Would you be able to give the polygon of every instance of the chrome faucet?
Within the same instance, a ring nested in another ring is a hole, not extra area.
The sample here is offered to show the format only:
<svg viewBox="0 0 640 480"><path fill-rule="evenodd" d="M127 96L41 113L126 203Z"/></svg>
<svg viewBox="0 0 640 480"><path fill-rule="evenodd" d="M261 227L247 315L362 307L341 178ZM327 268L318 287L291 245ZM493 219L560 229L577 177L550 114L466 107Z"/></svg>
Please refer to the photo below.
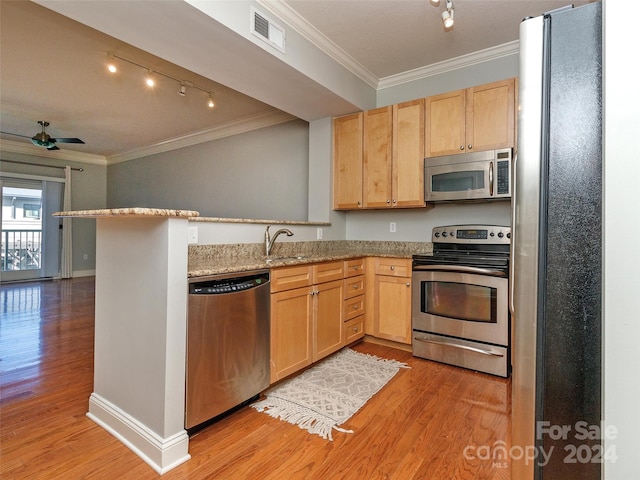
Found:
<svg viewBox="0 0 640 480"><path fill-rule="evenodd" d="M283 233L290 237L294 235L290 230L286 229L281 229L275 232L275 233L271 239L269 228L270 230L270 225L266 227L265 236L265 252L267 256L269 256L273 245L278 236Z"/></svg>

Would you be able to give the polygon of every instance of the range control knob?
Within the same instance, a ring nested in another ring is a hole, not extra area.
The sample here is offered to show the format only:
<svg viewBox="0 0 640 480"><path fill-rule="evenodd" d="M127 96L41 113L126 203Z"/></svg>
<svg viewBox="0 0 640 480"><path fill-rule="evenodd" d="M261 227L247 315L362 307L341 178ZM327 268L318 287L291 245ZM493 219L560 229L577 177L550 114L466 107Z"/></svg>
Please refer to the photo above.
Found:
<svg viewBox="0 0 640 480"><path fill-rule="evenodd" d="M455 237L455 232L453 231L451 231L449 235L452 237Z"/></svg>
<svg viewBox="0 0 640 480"><path fill-rule="evenodd" d="M443 232L442 235L445 239L448 235L447 232Z"/></svg>
<svg viewBox="0 0 640 480"><path fill-rule="evenodd" d="M504 236L505 235L501 232L499 232L498 235L499 238L503 238Z"/></svg>
<svg viewBox="0 0 640 480"><path fill-rule="evenodd" d="M490 237L494 237L495 235L495 234L492 230L489 235Z"/></svg>
<svg viewBox="0 0 640 480"><path fill-rule="evenodd" d="M440 233L439 232L435 232L434 236L437 238L441 237L440 236Z"/></svg>
<svg viewBox="0 0 640 480"><path fill-rule="evenodd" d="M508 231L506 235L509 240L511 237L511 233L509 232Z"/></svg>

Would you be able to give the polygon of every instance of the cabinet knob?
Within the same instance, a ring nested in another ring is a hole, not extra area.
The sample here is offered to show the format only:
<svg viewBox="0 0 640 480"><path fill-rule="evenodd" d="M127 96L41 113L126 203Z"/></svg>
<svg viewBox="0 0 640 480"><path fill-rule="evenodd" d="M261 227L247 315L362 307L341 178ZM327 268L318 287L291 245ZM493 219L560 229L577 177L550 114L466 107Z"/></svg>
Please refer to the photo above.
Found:
<svg viewBox="0 0 640 480"><path fill-rule="evenodd" d="M354 305L353 308L354 310L358 310L359 306L358 308L358 305Z"/></svg>
<svg viewBox="0 0 640 480"><path fill-rule="evenodd" d="M396 199L393 199L392 202L394 204L398 203L397 202Z"/></svg>
<svg viewBox="0 0 640 480"><path fill-rule="evenodd" d="M390 270L395 270L395 266L391 265L393 266L390 266Z"/></svg>
<svg viewBox="0 0 640 480"><path fill-rule="evenodd" d="M388 198L386 201L387 204L390 204L390 200Z"/></svg>
<svg viewBox="0 0 640 480"><path fill-rule="evenodd" d="M460 147L460 150L464 150L464 145L460 145L459 149Z"/></svg>
<svg viewBox="0 0 640 480"><path fill-rule="evenodd" d="M408 287L410 287L410 282L407 282L406 285Z"/></svg>
<svg viewBox="0 0 640 480"><path fill-rule="evenodd" d="M359 207L361 205L361 201L358 201L357 204Z"/></svg>
<svg viewBox="0 0 640 480"><path fill-rule="evenodd" d="M472 149L473 148L471 144L469 144L468 147L468 149Z"/></svg>
<svg viewBox="0 0 640 480"><path fill-rule="evenodd" d="M351 287L355 290L357 290L359 288L357 284L355 285L354 285Z"/></svg>
<svg viewBox="0 0 640 480"><path fill-rule="evenodd" d="M354 332L358 332L358 327L351 327L351 328Z"/></svg>

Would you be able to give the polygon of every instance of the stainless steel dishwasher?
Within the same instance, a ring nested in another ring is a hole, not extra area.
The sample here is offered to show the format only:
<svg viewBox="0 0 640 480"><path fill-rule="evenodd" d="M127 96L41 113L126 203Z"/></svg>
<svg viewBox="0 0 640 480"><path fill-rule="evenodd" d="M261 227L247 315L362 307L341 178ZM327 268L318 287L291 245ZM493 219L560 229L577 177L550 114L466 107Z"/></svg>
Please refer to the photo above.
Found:
<svg viewBox="0 0 640 480"><path fill-rule="evenodd" d="M270 372L270 281L268 269L232 274L193 278L188 282L189 290L187 330L185 427L189 429L215 417L253 398L269 386Z"/></svg>

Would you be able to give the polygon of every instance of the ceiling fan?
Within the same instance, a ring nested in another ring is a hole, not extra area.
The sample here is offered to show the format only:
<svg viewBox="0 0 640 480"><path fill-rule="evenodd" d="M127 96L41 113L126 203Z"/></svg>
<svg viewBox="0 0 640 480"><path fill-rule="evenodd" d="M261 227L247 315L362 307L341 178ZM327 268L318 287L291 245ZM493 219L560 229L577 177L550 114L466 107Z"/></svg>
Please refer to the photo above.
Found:
<svg viewBox="0 0 640 480"><path fill-rule="evenodd" d="M50 123L42 120L37 122L42 128L41 132L37 133L33 137L7 132L0 132L5 134L27 138L29 138L34 145L42 147L48 150L60 150L55 143L67 143L84 144L85 142L78 138L54 138L47 134L45 130Z"/></svg>

